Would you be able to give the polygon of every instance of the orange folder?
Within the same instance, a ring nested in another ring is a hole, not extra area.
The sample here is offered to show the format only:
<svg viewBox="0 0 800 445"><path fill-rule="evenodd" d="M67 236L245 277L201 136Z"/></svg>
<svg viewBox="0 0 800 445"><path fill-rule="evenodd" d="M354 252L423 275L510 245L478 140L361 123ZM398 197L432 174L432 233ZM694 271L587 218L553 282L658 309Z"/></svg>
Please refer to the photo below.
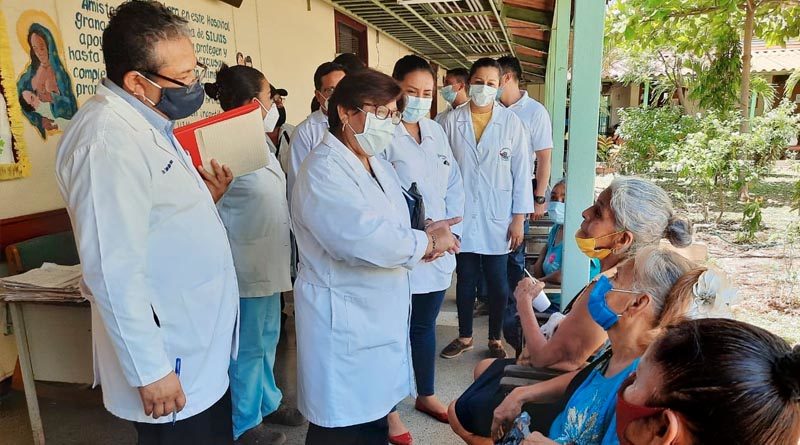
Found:
<svg viewBox="0 0 800 445"><path fill-rule="evenodd" d="M224 121L250 113L259 107L258 102L252 102L245 105L224 112L175 129L174 134L179 143L190 156L192 160L192 164L197 167L202 166L203 162L198 145L196 130L219 123Z"/></svg>

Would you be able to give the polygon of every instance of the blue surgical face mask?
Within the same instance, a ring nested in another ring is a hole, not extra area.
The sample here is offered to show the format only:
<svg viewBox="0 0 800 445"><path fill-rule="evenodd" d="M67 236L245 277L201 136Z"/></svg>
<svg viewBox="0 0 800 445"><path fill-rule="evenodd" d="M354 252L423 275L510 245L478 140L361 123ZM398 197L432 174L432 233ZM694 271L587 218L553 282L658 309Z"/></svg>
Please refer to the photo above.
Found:
<svg viewBox="0 0 800 445"><path fill-rule="evenodd" d="M408 123L416 123L426 115L430 110L432 102L432 98L425 98L413 96L405 96L406 102L405 107L402 113L402 120Z"/></svg>
<svg viewBox="0 0 800 445"><path fill-rule="evenodd" d="M482 107L490 105L495 99L498 88L487 85L475 84L470 86L469 93L471 101L477 106Z"/></svg>
<svg viewBox="0 0 800 445"><path fill-rule="evenodd" d="M495 100L499 101L501 99L504 89L503 85L497 88L497 90Z"/></svg>
<svg viewBox="0 0 800 445"><path fill-rule="evenodd" d="M551 220L556 224L563 225L565 220L565 203L551 200L548 205L548 209L547 212Z"/></svg>
<svg viewBox="0 0 800 445"><path fill-rule="evenodd" d="M635 293L635 292L613 289L611 282L606 275L602 275L595 283L588 300L588 310L593 320L605 330L607 331L617 323L620 316L609 308L607 303L606 296L612 289L616 291Z"/></svg>
<svg viewBox="0 0 800 445"><path fill-rule="evenodd" d="M203 104L205 93L201 82L197 81L187 87L162 87L145 76L140 74L140 76L161 90L161 98L158 103L155 103L147 97L143 96L145 100L171 120L175 120L182 119L191 115L197 111Z"/></svg>
<svg viewBox="0 0 800 445"><path fill-rule="evenodd" d="M457 96L457 91L455 91L453 85L449 85L440 89L440 93L445 101L452 105L455 100Z"/></svg>

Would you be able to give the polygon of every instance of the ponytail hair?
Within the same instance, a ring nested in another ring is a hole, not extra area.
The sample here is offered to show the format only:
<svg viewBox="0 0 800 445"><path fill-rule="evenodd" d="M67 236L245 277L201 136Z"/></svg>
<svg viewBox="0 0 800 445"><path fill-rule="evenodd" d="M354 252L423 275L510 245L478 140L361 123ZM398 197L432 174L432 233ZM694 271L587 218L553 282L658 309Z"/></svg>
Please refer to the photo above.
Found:
<svg viewBox="0 0 800 445"><path fill-rule="evenodd" d="M661 376L660 388L653 388L653 394L646 405L667 408L679 414L695 443L781 445L796 444L800 438L800 345L792 348L781 338L763 329L739 321L715 318L707 318L682 322L667 328L650 348L647 355Z"/></svg>
<svg viewBox="0 0 800 445"><path fill-rule="evenodd" d="M216 75L216 81L212 83L205 83L204 88L206 95L215 100L219 101L221 108L225 111L244 105L252 101L253 98L257 97L266 86L266 78L260 71L254 68L242 65L237 65L230 67L223 63Z"/></svg>

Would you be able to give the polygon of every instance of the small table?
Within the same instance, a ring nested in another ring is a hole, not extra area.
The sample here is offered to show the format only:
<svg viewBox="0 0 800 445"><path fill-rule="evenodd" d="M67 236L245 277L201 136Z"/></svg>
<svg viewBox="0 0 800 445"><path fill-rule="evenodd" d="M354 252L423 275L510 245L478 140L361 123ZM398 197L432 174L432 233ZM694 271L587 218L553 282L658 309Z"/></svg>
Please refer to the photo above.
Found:
<svg viewBox="0 0 800 445"><path fill-rule="evenodd" d="M66 300L62 302L42 301L34 297L28 298L0 299L8 303L11 313L28 411L35 445L45 445L45 436L39 408L34 377L48 381L71 383L92 383L92 363L91 318L90 305L88 301Z"/></svg>

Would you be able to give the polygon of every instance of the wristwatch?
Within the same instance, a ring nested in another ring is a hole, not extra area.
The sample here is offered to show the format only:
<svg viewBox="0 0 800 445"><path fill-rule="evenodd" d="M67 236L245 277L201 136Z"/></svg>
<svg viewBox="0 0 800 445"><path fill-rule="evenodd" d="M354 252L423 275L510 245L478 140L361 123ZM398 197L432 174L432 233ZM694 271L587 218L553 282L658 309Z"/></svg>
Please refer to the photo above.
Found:
<svg viewBox="0 0 800 445"><path fill-rule="evenodd" d="M546 202L546 198L543 196L534 196L536 205L537 204L543 204Z"/></svg>

